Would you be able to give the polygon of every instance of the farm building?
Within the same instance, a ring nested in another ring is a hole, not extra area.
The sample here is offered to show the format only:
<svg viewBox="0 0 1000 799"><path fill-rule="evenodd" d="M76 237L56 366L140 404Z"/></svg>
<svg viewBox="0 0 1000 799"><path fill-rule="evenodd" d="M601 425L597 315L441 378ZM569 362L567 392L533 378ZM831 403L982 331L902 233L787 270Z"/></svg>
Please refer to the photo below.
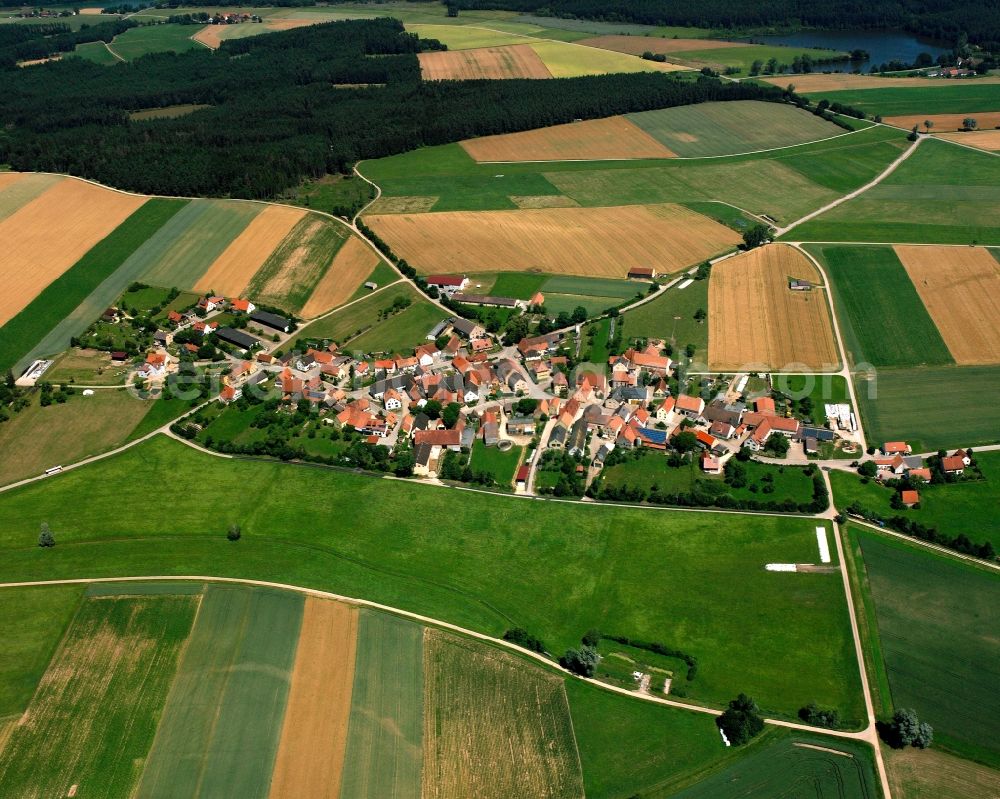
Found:
<svg viewBox="0 0 1000 799"><path fill-rule="evenodd" d="M655 268L645 267L633 267L628 270L627 276L629 279L650 280L654 280L657 274Z"/></svg>
<svg viewBox="0 0 1000 799"><path fill-rule="evenodd" d="M461 292L457 292L452 295L452 299L457 302L473 305L501 307L516 308L522 306L522 301L512 298L486 295L468 294Z"/></svg>
<svg viewBox="0 0 1000 799"><path fill-rule="evenodd" d="M447 294L451 294L462 291L470 282L468 278L464 276L448 275L429 275L426 279L427 286L432 286Z"/></svg>
<svg viewBox="0 0 1000 799"><path fill-rule="evenodd" d="M292 322L288 319L266 311L255 311L250 314L250 319L273 329L286 333L290 331Z"/></svg>
<svg viewBox="0 0 1000 799"><path fill-rule="evenodd" d="M215 332L219 339L234 346L240 351L244 353L260 345L261 342L256 338L241 331L230 328L219 328Z"/></svg>
<svg viewBox="0 0 1000 799"><path fill-rule="evenodd" d="M808 280L800 279L793 279L789 281L789 288L794 291L810 291L814 286L814 284Z"/></svg>
<svg viewBox="0 0 1000 799"><path fill-rule="evenodd" d="M482 337L486 332L483 326L475 322L459 317L454 317L449 321L456 332L469 339L474 339Z"/></svg>
<svg viewBox="0 0 1000 799"><path fill-rule="evenodd" d="M908 507L911 507L919 503L919 492L915 490L905 490L901 492L901 502Z"/></svg>

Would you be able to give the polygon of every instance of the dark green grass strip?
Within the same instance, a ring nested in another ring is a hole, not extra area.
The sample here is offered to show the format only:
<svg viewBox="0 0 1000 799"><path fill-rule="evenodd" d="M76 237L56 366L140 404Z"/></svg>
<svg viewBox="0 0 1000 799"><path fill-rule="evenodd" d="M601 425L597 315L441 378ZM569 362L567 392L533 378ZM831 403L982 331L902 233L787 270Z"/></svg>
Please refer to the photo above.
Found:
<svg viewBox="0 0 1000 799"><path fill-rule="evenodd" d="M1000 107L1000 84L971 81L958 86L950 84L941 85L929 80L927 87L864 89L809 93L807 97L817 100L824 99L852 106L873 114L892 116L913 114L970 113L993 111Z"/></svg>
<svg viewBox="0 0 1000 799"><path fill-rule="evenodd" d="M80 304L120 267L125 260L188 202L184 200L154 198L146 202L113 231L96 245L73 266L47 287L24 309L0 328L0 371L25 363L34 354L42 341L55 343L54 335L60 342L53 352L68 345L69 338L83 331L92 320L69 319Z"/></svg>
<svg viewBox="0 0 1000 799"><path fill-rule="evenodd" d="M360 617L353 691L341 799L421 799L421 786L423 711L423 627L388 614L363 610Z"/></svg>
<svg viewBox="0 0 1000 799"><path fill-rule="evenodd" d="M995 766L1000 765L1000 744L996 737L996 719L1000 711L1000 693L995 689L1000 679L1000 616L995 612L1000 602L1000 575L866 530L855 532L862 549L872 597L875 603L879 635L895 708L911 707L935 729L935 744Z"/></svg>
<svg viewBox="0 0 1000 799"><path fill-rule="evenodd" d="M843 246L839 247L814 246L809 250L824 261L834 288L835 302L855 365L866 363L876 366L910 366L924 364L932 365L953 363L950 353L892 247Z"/></svg>

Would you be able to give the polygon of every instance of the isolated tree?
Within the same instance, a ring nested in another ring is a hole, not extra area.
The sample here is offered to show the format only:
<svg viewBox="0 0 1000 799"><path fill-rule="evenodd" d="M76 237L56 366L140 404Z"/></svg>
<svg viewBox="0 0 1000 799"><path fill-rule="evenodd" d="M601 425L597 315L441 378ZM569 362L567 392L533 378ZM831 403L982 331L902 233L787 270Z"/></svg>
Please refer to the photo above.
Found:
<svg viewBox="0 0 1000 799"><path fill-rule="evenodd" d="M858 471L859 475L870 478L874 477L877 473L877 466L873 460L869 460L864 462L859 466Z"/></svg>
<svg viewBox="0 0 1000 799"><path fill-rule="evenodd" d="M241 527L238 523L234 523L229 526L227 533L227 539L231 541L238 541L241 537Z"/></svg>
<svg viewBox="0 0 1000 799"><path fill-rule="evenodd" d="M572 313L572 319L574 323L581 323L587 321L588 315L586 308L582 306L577 306Z"/></svg>
<svg viewBox="0 0 1000 799"><path fill-rule="evenodd" d="M601 631L595 628L591 628L581 639L583 645L593 648L596 648L602 639Z"/></svg>
<svg viewBox="0 0 1000 799"><path fill-rule="evenodd" d="M934 125L934 121L927 119L929 120L925 120L923 124L924 124L926 132L929 133L931 129L932 129Z"/></svg>
<svg viewBox="0 0 1000 799"><path fill-rule="evenodd" d="M398 454L395 461L394 470L394 474L398 477L412 477L415 460L412 451L406 450Z"/></svg>
<svg viewBox="0 0 1000 799"><path fill-rule="evenodd" d="M448 429L453 429L460 418L461 405L455 401L447 405L443 410L441 416L443 421Z"/></svg>
<svg viewBox="0 0 1000 799"><path fill-rule="evenodd" d="M686 452L691 451L697 448L698 444L697 438L695 434L689 431L684 431L672 437L671 442L672 446L679 452Z"/></svg>
<svg viewBox="0 0 1000 799"><path fill-rule="evenodd" d="M38 546L45 548L50 548L55 546L55 540L47 523L42 522L40 526L40 531L38 541Z"/></svg>
<svg viewBox="0 0 1000 799"><path fill-rule="evenodd" d="M778 434L769 436L765 444L765 450L770 453L778 457L782 457L786 455L789 449L789 440L783 435Z"/></svg>
<svg viewBox="0 0 1000 799"><path fill-rule="evenodd" d="M694 319L699 322L703 322L707 315L705 310L702 308L698 308L694 315Z"/></svg>
<svg viewBox="0 0 1000 799"><path fill-rule="evenodd" d="M839 712L835 709L822 709L815 703L812 703L800 709L798 714L800 719L805 723L830 729L836 728L840 725Z"/></svg>
<svg viewBox="0 0 1000 799"><path fill-rule="evenodd" d="M743 234L744 243L747 249L751 249L763 245L769 240L770 236L769 230L765 225L757 224L746 230Z"/></svg>
<svg viewBox="0 0 1000 799"><path fill-rule="evenodd" d="M895 712L890 723L886 727L883 736L889 744L895 748L903 748L910 745L921 749L929 747L933 740L933 728L925 722L920 722L916 711L912 709L900 709Z"/></svg>
<svg viewBox="0 0 1000 799"><path fill-rule="evenodd" d="M914 124L909 135L907 137L909 141L916 141L918 137L918 133L919 127L917 124Z"/></svg>
<svg viewBox="0 0 1000 799"><path fill-rule="evenodd" d="M963 127L969 130L975 130L978 125L977 119L969 117L963 120Z"/></svg>
<svg viewBox="0 0 1000 799"><path fill-rule="evenodd" d="M764 722L759 709L753 699L742 693L737 698L729 702L728 707L717 720L717 724L721 728L732 745L737 746L744 745L763 730Z"/></svg>
<svg viewBox="0 0 1000 799"><path fill-rule="evenodd" d="M568 649L559 661L562 666L575 674L586 677L594 676L600 658L596 650L592 647L584 645L577 649Z"/></svg>

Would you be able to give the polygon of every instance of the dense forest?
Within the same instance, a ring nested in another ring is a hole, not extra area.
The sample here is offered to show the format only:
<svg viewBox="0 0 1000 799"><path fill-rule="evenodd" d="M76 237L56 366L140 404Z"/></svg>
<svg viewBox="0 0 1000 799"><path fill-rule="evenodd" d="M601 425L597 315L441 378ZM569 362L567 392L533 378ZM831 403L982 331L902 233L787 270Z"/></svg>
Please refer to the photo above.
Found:
<svg viewBox="0 0 1000 799"><path fill-rule="evenodd" d="M778 88L723 83L706 77L693 82L657 72L567 79L448 82L421 82L417 51L439 45L406 33L398 20L383 19L332 23L225 42L218 51L152 54L131 63L105 67L75 58L8 72L0 102L0 161L16 169L68 172L122 188L148 193L269 198L307 177L348 170L360 158L374 158L478 135L516 131L587 118L701 102L744 99L781 100ZM197 103L210 107L177 118L131 121L128 111Z"/></svg>
<svg viewBox="0 0 1000 799"><path fill-rule="evenodd" d="M65 23L16 24L0 25L0 69L16 67L17 62L46 58L52 54L72 52L78 44L98 41L111 42L114 37L135 26L135 22L125 19L110 18L107 22L82 27L77 31L72 31Z"/></svg>
<svg viewBox="0 0 1000 799"><path fill-rule="evenodd" d="M800 26L826 28L904 29L922 35L952 43L964 32L972 42L996 49L1000 40L1000 0L822 0L688 0L447 0L448 4L458 9L499 9L587 19L660 25L696 26L719 29L746 28L768 26Z"/></svg>

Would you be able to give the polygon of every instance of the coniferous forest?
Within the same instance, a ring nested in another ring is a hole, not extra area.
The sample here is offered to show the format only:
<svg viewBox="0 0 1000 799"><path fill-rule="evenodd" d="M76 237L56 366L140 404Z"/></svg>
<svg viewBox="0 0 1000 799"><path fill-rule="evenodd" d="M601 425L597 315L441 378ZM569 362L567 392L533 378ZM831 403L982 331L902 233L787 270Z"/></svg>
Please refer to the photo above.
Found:
<svg viewBox="0 0 1000 799"><path fill-rule="evenodd" d="M480 135L522 130L585 118L702 102L744 99L781 100L778 88L722 83L714 79L685 80L656 72L542 81L526 80L421 82L417 51L440 46L407 33L397 20L383 19L332 23L225 42L217 51L153 54L131 63L104 67L74 57L27 69L8 69L0 102L0 161L17 170L68 172L114 186L147 193L268 198L308 177L349 170L358 159L378 157ZM181 104L211 106L183 116L132 122L127 112Z"/></svg>

